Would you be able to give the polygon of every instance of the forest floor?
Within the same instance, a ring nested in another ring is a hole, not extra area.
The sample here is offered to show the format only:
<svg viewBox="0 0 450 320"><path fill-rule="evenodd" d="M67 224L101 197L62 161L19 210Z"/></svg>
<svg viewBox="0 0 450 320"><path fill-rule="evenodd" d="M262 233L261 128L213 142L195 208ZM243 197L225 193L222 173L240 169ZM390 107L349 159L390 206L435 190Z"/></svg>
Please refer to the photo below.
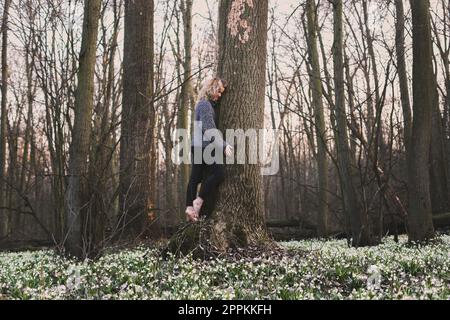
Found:
<svg viewBox="0 0 450 320"><path fill-rule="evenodd" d="M441 235L433 245L421 246L411 246L406 243L406 237L401 237L399 244L387 237L380 246L368 248L349 248L345 240L332 240L328 241L310 240L279 243L287 250L282 254L270 252L255 258L244 258L228 257L205 261L195 260L191 257L177 258L170 256L166 259L162 258L157 249L143 247L107 254L97 261L78 263L62 257L51 251L0 253L0 299L252 299L446 299L450 299L450 235Z"/></svg>

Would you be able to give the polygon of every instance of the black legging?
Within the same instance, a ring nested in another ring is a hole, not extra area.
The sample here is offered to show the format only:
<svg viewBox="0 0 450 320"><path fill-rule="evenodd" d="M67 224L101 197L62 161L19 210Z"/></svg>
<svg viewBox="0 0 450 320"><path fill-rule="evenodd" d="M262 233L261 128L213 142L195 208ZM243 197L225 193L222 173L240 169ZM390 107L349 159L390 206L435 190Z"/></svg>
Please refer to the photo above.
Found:
<svg viewBox="0 0 450 320"><path fill-rule="evenodd" d="M193 206L193 202L197 196L197 190L198 184L202 183L200 191L198 196L204 200L213 193L216 188L224 181L225 177L225 172L224 165L215 163L209 165L205 163L202 156L202 164L196 164L193 162L195 149L192 146L191 151L192 166L191 175L187 190L186 206ZM203 175L209 168L212 172L205 179L202 184ZM196 152L203 152L203 148L201 151L199 150Z"/></svg>

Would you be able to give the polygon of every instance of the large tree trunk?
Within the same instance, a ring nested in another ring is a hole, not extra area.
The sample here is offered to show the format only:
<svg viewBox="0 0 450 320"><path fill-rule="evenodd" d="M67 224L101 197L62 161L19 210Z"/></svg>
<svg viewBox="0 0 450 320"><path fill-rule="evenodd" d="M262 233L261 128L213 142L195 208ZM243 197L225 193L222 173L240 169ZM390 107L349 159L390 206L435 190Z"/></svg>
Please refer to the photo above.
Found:
<svg viewBox="0 0 450 320"><path fill-rule="evenodd" d="M317 140L317 158L318 170L319 192L318 225L318 235L321 237L326 237L328 232L328 170L326 138L326 130L324 116L322 93L322 85L320 71L320 67L317 44L316 15L316 7L315 0L307 0L307 15L308 47L310 63L311 64L310 79L314 109L315 125Z"/></svg>
<svg viewBox="0 0 450 320"><path fill-rule="evenodd" d="M434 93L431 87L433 81L432 58L432 49L429 4L429 0L411 0L413 29L413 124L412 131L411 148L408 154L408 183L409 199L408 232L410 241L424 241L434 237L434 232L430 194L430 179L428 167L429 162L432 118L433 98Z"/></svg>
<svg viewBox="0 0 450 320"><path fill-rule="evenodd" d="M8 61L7 57L8 45L8 25L9 11L11 0L5 0L3 9L2 28L2 58L1 63L2 67L1 90L1 101L0 136L0 238L8 236L8 232L10 220L10 213L4 208L6 203L6 186L5 182L6 174L6 157L7 113L7 103L8 81Z"/></svg>
<svg viewBox="0 0 450 320"><path fill-rule="evenodd" d="M345 102L344 71L343 46L343 4L342 0L336 0L333 5L334 9L334 66L335 88L335 107L337 127L336 142L339 172L344 209L348 217L350 223L353 246L358 246L371 245L373 242L367 216L363 211L358 208L358 204L356 196L356 191L354 187L352 173L353 169L351 161L351 157L348 138Z"/></svg>
<svg viewBox="0 0 450 320"><path fill-rule="evenodd" d="M219 127L224 133L226 129L262 129L264 125L265 83L267 51L267 36L268 0L253 1L249 0L243 2L245 9L239 8L239 1L221 0L219 6L219 36L218 75L230 82L227 91L220 103L219 119ZM210 238L212 244L222 251L232 247L242 247L262 244L269 239L265 224L263 191L261 171L260 165L244 164L246 165L228 165L226 169L226 179L219 192L217 207L211 219L213 225ZM243 28L238 27L241 25L248 26Z"/></svg>
<svg viewBox="0 0 450 320"><path fill-rule="evenodd" d="M440 110L438 84L438 75L434 74L436 82L433 85L436 94L434 100L432 122L431 163L430 169L431 187L431 196L433 215L442 212L450 211L450 174L450 164L449 160L450 148L449 130L450 122L450 62L449 58L450 46L448 40L449 23L450 2L443 0L440 3L443 16L443 20L444 30L440 30L437 23L432 23L434 38L434 42L441 58L444 85L441 89L443 96L443 112L441 116ZM437 55L433 54L435 63L437 68L439 64Z"/></svg>
<svg viewBox="0 0 450 320"><path fill-rule="evenodd" d="M154 56L153 32L154 0L149 0L125 1L124 59L123 66L123 104L121 128L120 163L120 223L122 235L128 238L136 238L143 234L148 223L152 224L156 222L155 207L155 175L156 165L154 157L155 151L154 146L155 142L155 116L153 100L153 84L154 74L153 70Z"/></svg>
<svg viewBox="0 0 450 320"><path fill-rule="evenodd" d="M87 225L91 223L96 213L90 210L88 190L87 181L88 183L88 160L91 130L91 123L93 104L94 82L94 75L96 59L96 48L98 32L99 20L101 9L101 0L90 0L85 2L82 40L79 64L78 79L78 85L75 98L75 115L72 140L69 153L69 172L67 198L67 223L66 227L67 237L65 244L66 249L68 253L81 258L92 254L92 241L90 231Z"/></svg>
<svg viewBox="0 0 450 320"><path fill-rule="evenodd" d="M219 6L219 37L218 76L227 80L229 84L226 93L221 100L218 112L220 130L225 133L224 129L262 129L264 121L265 80L268 7L268 0L246 1L239 8L239 1L221 0ZM176 235L169 247L170 250L192 251L199 248L199 243L202 248L208 247L208 251L223 252L229 249L251 246L260 246L271 243L265 224L263 191L261 171L260 165L249 164L241 165L231 165L226 165L226 179L219 189L217 196L206 200L202 211L207 217L206 221L186 228ZM235 27L240 25L247 28Z"/></svg>

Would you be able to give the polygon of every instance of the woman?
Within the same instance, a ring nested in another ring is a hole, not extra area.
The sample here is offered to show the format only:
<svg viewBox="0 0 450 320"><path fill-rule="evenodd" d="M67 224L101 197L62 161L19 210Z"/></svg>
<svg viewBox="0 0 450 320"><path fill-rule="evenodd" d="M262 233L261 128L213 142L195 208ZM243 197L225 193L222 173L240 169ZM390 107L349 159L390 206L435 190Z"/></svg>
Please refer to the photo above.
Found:
<svg viewBox="0 0 450 320"><path fill-rule="evenodd" d="M192 170L190 179L187 190L186 207L186 212L187 220L195 222L198 221L201 208L207 196L212 194L214 191L225 178L225 174L224 165L220 163L206 164L202 156L200 164L194 162L194 155L197 152L202 155L204 150L209 144L213 143L223 148L224 153L228 158L232 153L234 149L219 137L213 140L206 136L205 131L217 128L214 108L224 92L227 85L226 81L217 77L207 81L200 92L200 97L195 109L195 122L192 142L191 145ZM210 168L210 175L206 177L201 186L198 196L197 195L197 187L202 181L204 172Z"/></svg>

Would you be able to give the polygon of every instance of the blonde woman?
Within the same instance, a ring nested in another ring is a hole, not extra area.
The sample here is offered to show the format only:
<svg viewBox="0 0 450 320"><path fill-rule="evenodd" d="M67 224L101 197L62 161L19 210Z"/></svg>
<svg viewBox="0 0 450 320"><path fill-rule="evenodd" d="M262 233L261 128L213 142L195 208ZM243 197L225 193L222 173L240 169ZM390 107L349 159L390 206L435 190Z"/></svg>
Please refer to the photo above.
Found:
<svg viewBox="0 0 450 320"><path fill-rule="evenodd" d="M206 136L205 131L212 129L217 129L216 122L216 114L214 108L224 92L228 83L224 80L216 77L206 81L199 95L199 100L196 106L194 117L195 117L193 137L191 145L192 170L187 190L186 203L186 212L187 220L194 222L198 221L201 208L207 196L211 195L214 191L225 178L225 174L224 165L220 163L206 164L202 157L199 163L194 163L194 154L198 153L203 155L203 151L209 144L213 143L223 148L224 153L228 158L232 153L234 149L220 137L213 140ZM209 168L210 175L202 182L203 176ZM199 193L197 194L197 186L202 183Z"/></svg>

